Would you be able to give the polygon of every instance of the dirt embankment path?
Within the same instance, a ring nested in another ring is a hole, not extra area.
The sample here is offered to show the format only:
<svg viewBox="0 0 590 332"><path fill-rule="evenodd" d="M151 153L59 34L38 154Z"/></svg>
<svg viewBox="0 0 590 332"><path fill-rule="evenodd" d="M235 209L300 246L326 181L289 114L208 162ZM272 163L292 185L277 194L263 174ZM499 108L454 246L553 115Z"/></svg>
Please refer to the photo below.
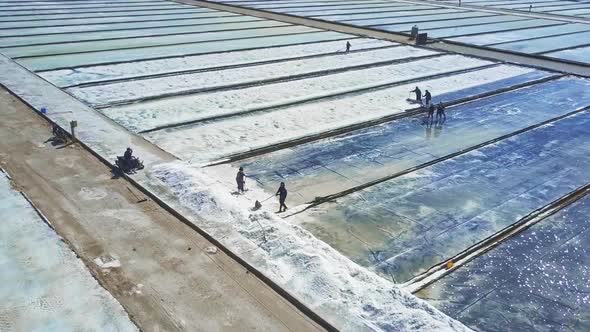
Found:
<svg viewBox="0 0 590 332"><path fill-rule="evenodd" d="M317 325L236 262L219 250L212 254L206 251L212 244L150 200L137 203L146 197L122 179L112 180L109 169L88 152L76 145L59 148L46 141L51 135L50 125L43 119L5 90L0 90L0 166L10 174L18 189L26 193L37 207L47 216L57 231L83 260L100 283L117 298L140 328L145 331L321 331ZM112 263L105 265L101 266L100 260Z"/></svg>

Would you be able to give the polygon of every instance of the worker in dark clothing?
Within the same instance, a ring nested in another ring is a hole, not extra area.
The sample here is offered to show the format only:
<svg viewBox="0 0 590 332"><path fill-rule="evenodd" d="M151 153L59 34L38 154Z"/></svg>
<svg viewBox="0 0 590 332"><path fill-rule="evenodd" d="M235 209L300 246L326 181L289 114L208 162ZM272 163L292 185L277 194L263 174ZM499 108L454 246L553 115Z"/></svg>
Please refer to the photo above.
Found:
<svg viewBox="0 0 590 332"><path fill-rule="evenodd" d="M278 212L282 212L287 210L287 205L286 207L285 202L287 195L287 190L283 181L282 183L281 181L280 186L275 196L279 196L279 201L280 205L279 210Z"/></svg>
<svg viewBox="0 0 590 332"><path fill-rule="evenodd" d="M132 167L132 158L133 150L129 147L125 150L123 158L123 165L126 170L130 170Z"/></svg>
<svg viewBox="0 0 590 332"><path fill-rule="evenodd" d="M432 98L431 93L427 90L425 90L425 93L423 97L425 97L425 101L426 105L430 104Z"/></svg>
<svg viewBox="0 0 590 332"><path fill-rule="evenodd" d="M438 107L437 105L436 120L438 122L442 122L446 121L446 118L445 109L442 103L443 102L439 102Z"/></svg>
<svg viewBox="0 0 590 332"><path fill-rule="evenodd" d="M237 187L238 189L238 193L242 193L246 190L244 190L245 178L246 176L244 172L243 167L240 167L238 172L236 176Z"/></svg>
<svg viewBox="0 0 590 332"><path fill-rule="evenodd" d="M124 155L124 159L127 161L131 160L133 151L130 147L128 147L125 152Z"/></svg>
<svg viewBox="0 0 590 332"><path fill-rule="evenodd" d="M432 103L427 106L428 111L427 122L430 123L434 120L434 115L435 107Z"/></svg>
<svg viewBox="0 0 590 332"><path fill-rule="evenodd" d="M420 89L416 86L414 90L413 90L409 92L414 92L416 96L416 101L421 103L422 101L422 94Z"/></svg>
<svg viewBox="0 0 590 332"><path fill-rule="evenodd" d="M348 40L346 43L346 53L347 53L349 52L351 47L351 44Z"/></svg>

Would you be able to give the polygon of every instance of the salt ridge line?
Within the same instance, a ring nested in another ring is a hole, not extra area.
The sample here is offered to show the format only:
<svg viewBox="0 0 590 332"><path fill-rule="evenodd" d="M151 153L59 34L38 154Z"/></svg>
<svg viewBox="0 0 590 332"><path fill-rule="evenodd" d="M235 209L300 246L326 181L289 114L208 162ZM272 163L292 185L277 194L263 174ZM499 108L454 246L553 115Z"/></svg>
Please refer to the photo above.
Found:
<svg viewBox="0 0 590 332"><path fill-rule="evenodd" d="M109 101L103 104L99 103L95 104L92 100L89 100L82 95L72 92L73 95L81 99L86 100L92 104L95 109L101 109L109 107L133 104L141 102L158 100L173 97L187 95L193 95L199 93L229 90L234 89L241 89L253 86L266 85L283 82L330 75L355 70L359 70L376 67L382 67L395 64L411 62L412 61L441 56L441 54L424 54L426 55L403 58L401 59L392 57L392 60L385 60L369 63L353 64L347 67L342 66L337 68L327 69L289 74L281 76L268 77L264 79L257 79L223 83L217 85L213 84L207 87L203 87L194 89L181 90L165 93L158 92L154 95L148 95L133 99L126 99L118 101L110 101L114 99L110 96L105 98ZM234 69L240 69L244 67L238 67ZM257 68L251 68L253 71ZM339 56L338 52L335 56Z"/></svg>
<svg viewBox="0 0 590 332"><path fill-rule="evenodd" d="M92 16L76 16L65 14L53 14L51 18L32 18L28 17L20 19L10 20L4 20L0 21L0 30L6 30L24 28L34 28L51 27L83 25L83 22L75 24L45 25L35 25L29 26L13 24L32 24L38 22L61 21L87 20L90 19L100 20L125 19L132 18L128 21L122 21L118 23L142 22L151 21L164 21L164 19L154 20L133 20L133 18L152 17L162 16L193 15L197 17L215 17L236 16L240 15L238 14L213 10L205 10L205 8L200 8L196 7L195 9L186 9L173 12L159 13L155 13L131 12L134 14L120 15L109 15L106 12L104 15ZM95 23L85 21L90 24L94 24ZM116 21L110 21L116 23Z"/></svg>
<svg viewBox="0 0 590 332"><path fill-rule="evenodd" d="M587 184L530 213L516 222L512 224L456 255L430 268L425 272L415 277L401 285L402 288L407 290L412 293L415 293L440 279L478 257L493 249L505 241L522 232L572 204L590 193L590 184ZM447 268L448 262L452 262L452 268Z"/></svg>
<svg viewBox="0 0 590 332"><path fill-rule="evenodd" d="M6 38L0 36L0 48L9 48L28 47L66 44L92 42L97 42L128 39L132 39L150 37L159 37L183 35L229 31L242 31L260 29L274 27L281 27L292 26L292 24L275 21L257 20L251 23L255 26L247 27L239 27L221 28L209 27L213 24L205 24L210 30L197 30L201 28L194 25L187 25L185 29L187 31L182 31L182 27L176 26L171 27L147 28L152 30L145 32L135 33L135 36L132 32L126 35L115 36L120 30L115 33L113 37L107 37L103 36L98 38L78 39L71 38L71 34L67 34L67 36L61 40L42 42L34 42L30 44L17 44L5 45L1 43L1 39ZM164 33L156 31L158 29L167 29L172 30L177 29L180 31ZM234 22L230 23L224 23L224 25L240 25L245 23L243 22ZM101 31L101 34L109 33L106 31Z"/></svg>
<svg viewBox="0 0 590 332"><path fill-rule="evenodd" d="M496 65L488 65L486 66L478 67L467 69L463 69L437 74L422 76L417 77L400 81L396 81L388 83L376 84L372 86L326 94L322 96L303 98L301 100L285 102L263 107L256 107L242 111L224 114L207 116L197 119L173 123L146 129L137 132L141 134L149 133L161 130L193 125L195 124L214 121L256 113L276 111L286 108L304 104L348 96L352 96L368 92L419 82L425 79L433 79L450 75L459 74L493 67ZM435 56L427 56L422 59L431 58Z"/></svg>
<svg viewBox="0 0 590 332"><path fill-rule="evenodd" d="M304 211L308 209L350 194L373 186L378 184L413 172L453 158L512 137L558 121L585 111L590 110L590 105L559 116L555 117L525 128L520 129L508 134L500 136L495 138L461 150L416 166L407 169L385 177L359 185L343 191L330 195L321 197L305 205L303 209L299 209L293 214L286 216L289 217Z"/></svg>
<svg viewBox="0 0 590 332"><path fill-rule="evenodd" d="M107 58L112 59L115 54L109 54L110 56L93 57L89 60L85 59L74 61L69 61L75 63L68 66L59 65L54 62L50 66L44 61L21 61L29 69L38 73L61 70L75 70L76 68L125 64L156 60L162 60L170 58L175 58L187 56L193 56L223 54L233 52L249 51L289 46L306 45L321 42L344 40L352 38L354 36L335 32L318 31L294 35L297 37L304 37L304 38L286 41L282 38L276 38L282 36L272 36L242 39L245 41L263 41L254 46L246 45L233 46L228 48L225 42L214 41L210 41L194 45L188 44L185 46L195 46L179 51L177 47L173 49L169 46L159 46L167 51L148 53L152 56L141 53L129 55L129 51L115 58L118 60L104 61L101 60ZM200 51L202 44L211 49L207 51ZM64 57L63 55L58 55L60 59ZM159 54L154 57L153 53ZM144 51L141 48L136 50ZM306 38L311 36L315 38ZM108 53L114 53L113 50Z"/></svg>
<svg viewBox="0 0 590 332"><path fill-rule="evenodd" d="M149 78L165 77L186 74L230 69L235 68L255 66L282 62L308 59L320 57L336 55L342 53L339 51L321 53L297 56L285 58L280 58L268 60L263 60L234 64L221 65L217 66L164 72L159 73L131 76L119 78L91 81L69 85L60 86L60 88L66 89L71 88L80 88L101 85L138 80ZM374 50L389 48L399 47L403 45L396 45L392 43L392 45L386 46L378 46L366 48L358 48L349 52L349 54L359 53ZM356 38L352 38L347 40L349 40L354 42ZM44 77L46 75L40 75Z"/></svg>
<svg viewBox="0 0 590 332"><path fill-rule="evenodd" d="M155 41L148 37L144 37L132 38L136 41L136 45L127 45L121 42L118 48L109 48L113 46L106 44L101 48L96 46L97 42L87 42L73 43L53 44L53 46L59 46L54 51L48 50L55 53L42 53L43 51L36 48L32 47L24 51L19 47L9 48L0 48L1 52L17 60L65 55L81 54L114 51L151 48L165 46L174 46L192 44L198 44L208 42L215 42L259 38L273 36L285 36L303 34L307 33L322 32L321 30L314 28L291 26L282 27L275 27L256 29L257 30L269 30L269 34L246 34L242 37L233 37L231 33L227 33L223 31L209 33L209 36L201 36L204 34L195 33L188 35L182 35L179 37L186 37L184 41L170 41L165 38L160 38ZM70 51L67 44L80 44L80 51ZM221 36L216 36L212 34L221 35ZM224 37L222 34L229 35Z"/></svg>
<svg viewBox="0 0 590 332"><path fill-rule="evenodd" d="M401 113L397 113L372 120L362 122L326 131L321 133L309 135L284 142L279 143L241 153L231 154L206 164L203 167L215 166L230 163L268 153L277 151L302 144L332 137L351 132L356 130L375 126L380 124L418 115L423 114L423 109L417 108L408 109ZM538 84L563 77L563 73L539 79L484 93L444 103L446 107L454 106L498 94L532 85Z"/></svg>
<svg viewBox="0 0 590 332"><path fill-rule="evenodd" d="M124 22L89 24L95 26L103 26L105 29L85 30L80 30L79 27L88 28L88 24L84 25L71 25L77 29L66 30L68 29L62 29L56 33L52 28L52 32L38 33L24 33L24 31L13 35L5 34L0 29L0 39L8 38L49 36L53 36L65 34L70 35L100 32L123 31L130 31L148 29L152 29L195 26L206 25L217 25L235 23L245 23L261 21L265 21L264 19L246 16L236 15L226 17L227 21L215 21L219 19L218 17L207 18L174 18L158 20L137 21L128 23ZM149 23L154 22L152 25L146 24L144 26L113 28L109 27L114 24L129 25L136 23ZM17 28L11 30L21 30L46 29L35 27L33 28ZM178 21L195 21L195 23L190 24ZM160 22L167 22L167 25L157 24ZM203 22L211 19L212 22ZM174 21L171 25L169 21ZM69 25L61 27L70 27ZM52 27L56 28L57 26Z"/></svg>

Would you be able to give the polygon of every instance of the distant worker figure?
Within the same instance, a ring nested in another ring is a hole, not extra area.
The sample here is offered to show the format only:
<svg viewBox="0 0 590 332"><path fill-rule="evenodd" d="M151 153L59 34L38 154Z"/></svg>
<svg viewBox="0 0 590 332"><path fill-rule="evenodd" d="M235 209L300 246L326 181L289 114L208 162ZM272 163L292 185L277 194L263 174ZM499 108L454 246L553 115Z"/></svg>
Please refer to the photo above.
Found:
<svg viewBox="0 0 590 332"><path fill-rule="evenodd" d="M349 52L351 47L351 44L348 40L346 43L346 53L347 53Z"/></svg>
<svg viewBox="0 0 590 332"><path fill-rule="evenodd" d="M275 196L279 196L279 201L280 205L279 209L279 213L287 210L288 209L286 205L285 206L285 202L287 195L287 190L283 181L282 183L281 181L280 186Z"/></svg>
<svg viewBox="0 0 590 332"><path fill-rule="evenodd" d="M532 10L533 5L531 4L529 7L529 12L533 11Z"/></svg>
<svg viewBox="0 0 590 332"><path fill-rule="evenodd" d="M246 190L244 190L245 179L246 175L245 175L243 167L240 167L238 172L236 176L237 187L238 189L238 193L242 193Z"/></svg>
<svg viewBox="0 0 590 332"><path fill-rule="evenodd" d="M425 97L425 102L427 106L430 104L432 98L431 93L427 90L425 90L425 93L423 97Z"/></svg>
<svg viewBox="0 0 590 332"><path fill-rule="evenodd" d="M420 89L416 86L414 90L413 90L409 92L414 92L416 96L415 99L416 101L421 103L422 101L422 93Z"/></svg>
<svg viewBox="0 0 590 332"><path fill-rule="evenodd" d="M410 36L410 40L415 40L418 34L419 30L418 26L417 25L413 25L415 26L412 26Z"/></svg>
<svg viewBox="0 0 590 332"><path fill-rule="evenodd" d="M442 122L446 121L446 118L445 109L442 103L443 102L439 102L438 107L437 105L436 120L438 122Z"/></svg>

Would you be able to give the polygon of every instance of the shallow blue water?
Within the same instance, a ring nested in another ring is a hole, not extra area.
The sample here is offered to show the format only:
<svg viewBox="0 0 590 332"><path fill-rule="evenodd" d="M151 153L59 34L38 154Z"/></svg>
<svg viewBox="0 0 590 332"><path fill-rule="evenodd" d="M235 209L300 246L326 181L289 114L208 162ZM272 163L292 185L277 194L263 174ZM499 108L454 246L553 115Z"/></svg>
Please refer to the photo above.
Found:
<svg viewBox="0 0 590 332"><path fill-rule="evenodd" d="M580 115L568 118L460 156L385 182L342 198L336 203L325 203L319 207L321 219L306 223L305 227L362 265L371 265L386 275L394 275L397 281L405 280L514 222L524 215L589 181L590 177L587 166L590 161L590 113L586 111ZM474 132L492 130L497 127L514 129L514 122L521 122L525 127L528 115L534 124L542 120L543 116L536 118L538 112L549 118L590 104L590 94L576 106L574 99L588 89L588 82L564 81L552 82L553 88L546 86L534 93L522 90L514 103L509 99L498 98L495 104L488 100L480 101L479 106L491 113L500 112L495 116L486 116L476 109L456 114L468 117L481 114L481 118L466 120ZM417 133L402 128L389 136L389 142L406 139L411 142L402 158L410 158L415 154L428 154L435 150L415 138ZM345 158L346 148L311 155L307 162L313 162L319 159L329 163L332 159ZM348 149L362 151L370 140L361 136ZM447 123L457 122L458 129L450 127L449 131L455 134L455 139L463 139L460 120L449 119ZM353 233L344 245L334 236L343 230ZM516 120L500 114L519 113L522 117ZM313 219L314 210L303 214L303 220ZM385 160L389 151L384 150L385 156L377 155L377 161ZM370 153L359 158L372 161ZM380 134L377 139L385 141L388 137ZM369 167L357 174L372 172ZM570 99L567 88L573 94ZM466 108L476 106L465 104Z"/></svg>
<svg viewBox="0 0 590 332"><path fill-rule="evenodd" d="M324 204L323 208L328 210L322 217L319 228L325 223L340 223L342 227L355 229L357 237L369 244L359 256L353 258L363 265L371 265L386 275L394 275L397 281L403 281L448 258L516 221L523 216L590 181L590 173L587 166L590 161L590 113L581 114L515 137L410 174L383 183L341 199L337 204ZM362 231L365 223L386 231L383 235L374 230L367 233Z"/></svg>
<svg viewBox="0 0 590 332"><path fill-rule="evenodd" d="M416 294L425 299L442 311L479 331L506 331L506 324L510 323L511 331L590 331L590 269L590 196L586 196L558 213L545 219L525 231L501 244L496 248L472 261Z"/></svg>
<svg viewBox="0 0 590 332"><path fill-rule="evenodd" d="M316 187L308 189L309 181L319 184L332 181L336 174L344 184L350 177L355 181L348 186L371 181L384 175L375 172L376 168L383 169L386 174L391 174L457 150L486 140L561 114L570 110L575 109L576 105L554 111L555 103L540 107L536 107L530 116L515 111L527 103L528 95L540 95L546 89L563 96L554 100L565 99L568 95L558 92L562 89L575 86L574 92L583 91L588 85L573 83L567 79L562 81L546 83L533 88L504 94L448 109L448 120L443 126L430 128L433 141L429 140L427 136L429 129L421 125L422 119L410 118L392 122L373 128L364 129L330 139L302 145L242 162L240 165L246 167L251 178L270 190L280 181L287 181L292 193L301 197L305 201L310 201L316 196L322 196L334 193L334 189L327 185L323 190ZM530 73L433 97L435 103L442 101L446 102L521 83L550 75L546 72L537 71ZM457 142L455 138L459 133L465 134L470 131L477 131L479 135L466 138L461 142ZM590 102L590 98L581 102Z"/></svg>

